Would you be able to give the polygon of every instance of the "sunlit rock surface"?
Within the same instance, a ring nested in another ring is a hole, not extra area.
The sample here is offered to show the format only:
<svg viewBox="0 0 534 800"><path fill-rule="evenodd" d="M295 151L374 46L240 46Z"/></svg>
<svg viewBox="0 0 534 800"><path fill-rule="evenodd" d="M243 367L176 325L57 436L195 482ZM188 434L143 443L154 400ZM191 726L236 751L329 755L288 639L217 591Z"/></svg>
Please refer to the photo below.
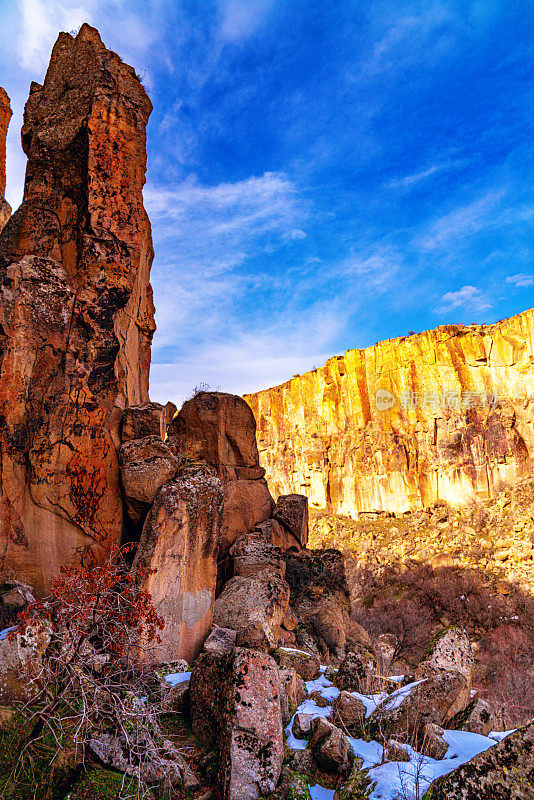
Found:
<svg viewBox="0 0 534 800"><path fill-rule="evenodd" d="M441 498L458 507L472 500L493 497L502 485L528 473L534 448L534 309L493 325L443 326L420 334L384 341L364 350L349 350L342 356L330 358L325 366L270 389L244 396L255 414L260 460L273 494L305 493L312 508L355 517L360 512L388 511L398 513L424 507Z"/></svg>

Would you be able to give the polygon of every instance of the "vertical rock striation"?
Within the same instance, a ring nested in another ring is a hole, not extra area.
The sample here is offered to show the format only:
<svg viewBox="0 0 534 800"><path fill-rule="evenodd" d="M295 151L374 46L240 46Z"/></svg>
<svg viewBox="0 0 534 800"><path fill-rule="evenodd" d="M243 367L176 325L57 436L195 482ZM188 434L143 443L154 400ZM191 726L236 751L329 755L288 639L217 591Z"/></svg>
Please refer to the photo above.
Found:
<svg viewBox="0 0 534 800"><path fill-rule="evenodd" d="M440 498L458 507L472 500L493 497L500 487L531 470L534 447L534 310L530 310L491 326L445 326L416 335L381 342L364 350L348 350L344 356L330 358L325 366L272 388L245 397L255 414L260 458L274 494L306 493L313 508L355 517L362 512L388 511L398 513L428 505Z"/></svg>
<svg viewBox="0 0 534 800"><path fill-rule="evenodd" d="M0 233L5 225L11 214L11 208L4 197L6 184L6 140L8 127L12 114L9 99L4 89L0 86Z"/></svg>
<svg viewBox="0 0 534 800"><path fill-rule="evenodd" d="M28 160L22 205L9 220L0 237L0 574L12 573L42 591L66 561L100 558L121 535L122 513L117 453L122 408L147 401L151 338L155 329L149 273L153 256L150 224L143 206L142 193L146 167L146 126L152 106L133 69L105 48L96 30L84 24L75 38L62 32L55 44L43 86L33 83L25 110L21 141Z"/></svg>

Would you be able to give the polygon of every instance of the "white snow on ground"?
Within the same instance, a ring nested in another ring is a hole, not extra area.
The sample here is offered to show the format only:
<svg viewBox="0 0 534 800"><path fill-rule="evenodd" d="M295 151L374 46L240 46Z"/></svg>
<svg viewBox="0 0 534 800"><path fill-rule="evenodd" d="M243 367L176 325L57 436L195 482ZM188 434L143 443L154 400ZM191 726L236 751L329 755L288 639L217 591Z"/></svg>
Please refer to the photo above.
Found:
<svg viewBox="0 0 534 800"><path fill-rule="evenodd" d="M333 686L332 682L326 679L327 678L322 673L319 678L315 680L306 682L306 689L309 695L318 690L323 698L329 701L335 700L340 693L340 690Z"/></svg>
<svg viewBox="0 0 534 800"><path fill-rule="evenodd" d="M328 717L332 710L332 706L320 707L312 699L307 699L299 706L296 713L301 713L312 714L312 718L324 717ZM291 748L297 750L305 750L307 745L307 741L296 739L292 732L292 727L295 714L286 729L287 739L287 745Z"/></svg>
<svg viewBox="0 0 534 800"><path fill-rule="evenodd" d="M377 782L370 796L370 800L394 800L403 795L403 788L415 797L422 797L433 781L442 776L447 774L496 744L495 740L473 733L462 731L445 730L443 736L449 747L444 759L437 761L428 757L423 757L411 748L406 748L410 755L410 762L399 763L393 762L388 762L369 770L368 776L372 780Z"/></svg>
<svg viewBox="0 0 534 800"><path fill-rule="evenodd" d="M516 729L511 729L511 730L503 732L491 731L488 736L498 742L502 741L502 739L515 732Z"/></svg>
<svg viewBox="0 0 534 800"><path fill-rule="evenodd" d="M312 800L333 800L335 791L324 788L318 785L314 786L310 786L309 789Z"/></svg>
<svg viewBox="0 0 534 800"><path fill-rule="evenodd" d="M387 762L382 764L383 748L378 742L348 737L355 754L363 759L363 769L368 769L370 779L376 783L369 800L398 800L398 796L422 797L432 782L438 778L447 774L491 747L514 731L493 732L487 737L464 731L445 730L443 736L449 747L445 757L439 761L422 756L409 746L404 745L410 757L410 762ZM416 681L389 694L383 693L367 696L354 692L349 693L363 702L367 710L367 718L381 705L388 709L397 708L420 681ZM339 691L324 675L325 668L321 667L322 673L318 679L306 683L308 693L318 691L322 697L331 702L339 695ZM296 713L312 714L313 718L330 716L332 705L322 708L309 698L299 706ZM335 792L316 785L309 787L312 800L332 800ZM293 749L304 750L307 744L306 740L297 740L292 733L293 717L286 730L288 746ZM393 676L390 680L400 681L403 677Z"/></svg>
<svg viewBox="0 0 534 800"><path fill-rule="evenodd" d="M165 676L165 681L171 685L171 686L175 686L190 679L191 676L191 672L183 672L179 673L172 673Z"/></svg>

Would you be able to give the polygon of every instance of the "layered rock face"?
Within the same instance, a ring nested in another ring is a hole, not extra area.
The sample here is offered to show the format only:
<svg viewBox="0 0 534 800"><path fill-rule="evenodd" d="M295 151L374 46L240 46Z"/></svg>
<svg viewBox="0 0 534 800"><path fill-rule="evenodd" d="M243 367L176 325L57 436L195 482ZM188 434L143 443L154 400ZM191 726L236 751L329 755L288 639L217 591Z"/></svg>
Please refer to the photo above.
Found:
<svg viewBox="0 0 534 800"><path fill-rule="evenodd" d="M354 517L361 512L387 511L397 513L428 506L440 498L458 507L474 499L492 498L502 486L529 472L534 447L534 310L530 310L491 326L446 326L408 337L385 341L365 350L349 350L342 356L331 358L325 366L267 390L245 396L256 418L260 459L274 493L300 492L307 495L313 508Z"/></svg>
<svg viewBox="0 0 534 800"><path fill-rule="evenodd" d="M62 32L55 44L43 87L33 82L25 111L21 142L28 157L23 203L2 231L0 247L0 573L12 572L42 592L63 564L75 558L85 561L101 557L121 535L122 513L117 453L121 413L125 406L147 401L151 338L155 327L149 273L153 255L150 224L141 200L146 168L146 126L152 106L133 69L104 47L96 30L84 24L75 38Z"/></svg>
<svg viewBox="0 0 534 800"><path fill-rule="evenodd" d="M10 216L11 212L11 208L4 197L6 184L6 140L7 132L12 113L9 99L4 89L0 86L0 231L2 230Z"/></svg>

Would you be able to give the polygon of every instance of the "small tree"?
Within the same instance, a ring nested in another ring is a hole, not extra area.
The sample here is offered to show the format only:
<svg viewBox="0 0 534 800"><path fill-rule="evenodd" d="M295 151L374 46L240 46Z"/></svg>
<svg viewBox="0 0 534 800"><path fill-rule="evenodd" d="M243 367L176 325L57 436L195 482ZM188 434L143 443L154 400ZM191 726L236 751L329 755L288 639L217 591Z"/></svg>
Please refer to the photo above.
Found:
<svg viewBox="0 0 534 800"><path fill-rule="evenodd" d="M41 738L52 736L57 746L56 758L62 751L76 749L76 764L84 763L88 745L95 736L118 737L124 744L124 772L137 779L138 788L146 776L147 759L153 759L160 746L157 720L158 704L146 701L155 688L154 673L147 664L150 660L147 650L160 642L158 632L165 624L153 607L149 592L139 587L139 579L150 572L132 574L125 559L134 545L113 548L105 562L80 568L72 566L62 568L60 577L53 582L49 599L33 602L20 614L17 628L11 635L48 641L44 654L29 665L26 677L33 698L20 709L26 720L27 734L23 741L17 765L21 765L25 757Z"/></svg>

